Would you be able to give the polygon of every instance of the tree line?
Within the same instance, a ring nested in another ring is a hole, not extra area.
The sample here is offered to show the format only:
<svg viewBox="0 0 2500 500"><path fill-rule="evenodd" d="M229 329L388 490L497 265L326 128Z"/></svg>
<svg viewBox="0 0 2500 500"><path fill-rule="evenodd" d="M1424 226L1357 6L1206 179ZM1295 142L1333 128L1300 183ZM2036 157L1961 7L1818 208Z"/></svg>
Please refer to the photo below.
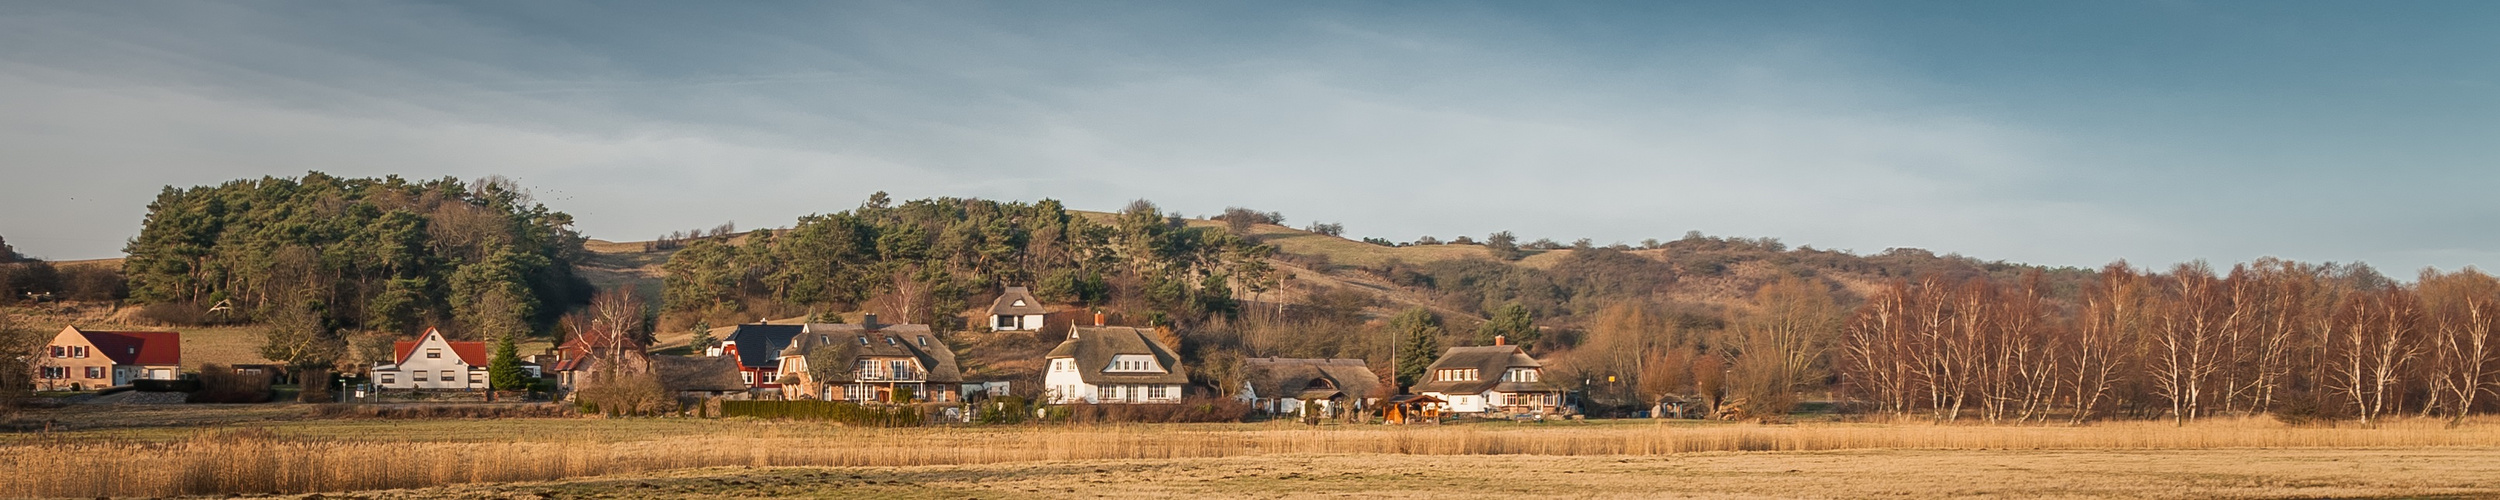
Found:
<svg viewBox="0 0 2500 500"><path fill-rule="evenodd" d="M2183 264L2161 273L2113 263L2071 297L2054 297L2033 278L2016 282L1927 280L1893 282L1850 317L1832 357L1844 388L1876 411L1946 420L1974 417L1988 421L2090 420L2096 418L2168 418L2182 423L2209 416L2271 414L2287 419L2346 418L2369 422L2400 414L2457 418L2493 408L2490 395L2500 387L2500 280L2473 269L2452 272L2425 270L2414 284L2396 283L2361 265L2304 264L2269 258L2218 272L2202 264Z"/></svg>
<svg viewBox="0 0 2500 500"><path fill-rule="evenodd" d="M1009 285L1030 285L1037 297L1050 302L1104 306L1170 324L1233 314L1242 295L1261 293L1275 286L1278 275L1265 261L1274 249L1218 228L1192 227L1146 200L1135 201L1105 224L1070 211L1054 200L1027 203L958 198L934 198L897 203L879 192L854 210L805 216L788 229L750 231L738 238L709 238L688 243L665 263L664 308L672 313L707 317L723 313L786 314L800 309L822 313L865 309L885 312L889 318L951 327L975 297Z"/></svg>
<svg viewBox="0 0 2500 500"><path fill-rule="evenodd" d="M326 365L347 355L388 348L388 341L438 324L457 338L493 338L546 332L563 313L588 299L593 288L574 273L574 265L587 254L570 216L534 203L527 192L506 179L412 181L396 177L350 179L312 172L298 178L267 177L192 188L166 187L151 204L140 234L128 243L122 269L133 301L146 305L157 319L179 322L259 322L272 326L263 356L300 365Z"/></svg>

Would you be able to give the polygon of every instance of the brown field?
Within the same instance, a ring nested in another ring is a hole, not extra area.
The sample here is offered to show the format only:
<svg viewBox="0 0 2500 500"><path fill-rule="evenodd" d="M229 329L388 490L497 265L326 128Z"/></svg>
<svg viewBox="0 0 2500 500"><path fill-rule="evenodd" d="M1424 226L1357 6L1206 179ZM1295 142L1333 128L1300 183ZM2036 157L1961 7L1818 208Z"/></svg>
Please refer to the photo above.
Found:
<svg viewBox="0 0 2500 500"><path fill-rule="evenodd" d="M1420 456L1344 454L899 467L722 467L542 482L471 485L373 492L379 498L733 498L766 497L829 498L1265 498L1288 497L1430 498L1849 498L1896 497L2147 498L2463 498L2500 494L2500 453L2489 450L2232 449L2135 451L1861 450L1812 452L1701 452L1671 456Z"/></svg>
<svg viewBox="0 0 2500 500"><path fill-rule="evenodd" d="M2266 420L2217 420L2185 426L2129 422L2077 427L1999 427L1845 423L1781 425L1633 421L1392 427L1361 425L1309 427L1280 423L1237 424L866 429L808 423L682 419L326 420L289 406L222 406L138 411L91 407L29 412L20 419L54 419L82 430L0 435L0 468L24 471L81 471L73 475L0 476L0 496L154 496L184 494L336 492L557 480L561 483L493 486L507 492L667 483L671 495L737 497L758 493L737 488L806 479L769 495L830 496L867 492L911 496L1083 496L1122 491L1149 494L1199 483L1218 496L1323 494L1304 482L1352 472L1325 484L1398 496L1454 482L1391 477L1458 478L1471 471L1517 466L1531 473L1444 492L1474 497L1510 491L1570 496L1641 496L1668 491L1727 496L2018 495L2240 497L2500 494L2500 422L2476 422L2456 429L2422 420L2361 427L2290 427ZM879 490L844 490L852 474L880 474ZM1797 490L1776 484L1734 487L1767 476L1795 478ZM481 491L454 487L423 494L466 495ZM1148 476L1179 478L1166 483L1137 483ZM625 490L629 497L665 491Z"/></svg>

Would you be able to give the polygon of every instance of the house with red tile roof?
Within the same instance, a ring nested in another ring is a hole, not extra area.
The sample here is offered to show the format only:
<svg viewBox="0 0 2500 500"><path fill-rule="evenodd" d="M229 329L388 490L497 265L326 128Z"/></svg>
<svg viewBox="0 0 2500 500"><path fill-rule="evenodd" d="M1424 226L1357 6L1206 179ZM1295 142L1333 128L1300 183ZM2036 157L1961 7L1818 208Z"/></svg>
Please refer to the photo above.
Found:
<svg viewBox="0 0 2500 500"><path fill-rule="evenodd" d="M70 326L63 329L37 356L35 385L42 390L89 390L128 385L139 379L172 380L179 378L181 361L180 333L176 332L132 331L89 331Z"/></svg>
<svg viewBox="0 0 2500 500"><path fill-rule="evenodd" d="M429 328L420 339L413 341L399 341L394 344L394 361L390 363L376 363L372 370L373 381L378 386L389 389L467 389L482 390L488 388L488 365L491 359L486 342L477 341L450 341L437 329Z"/></svg>

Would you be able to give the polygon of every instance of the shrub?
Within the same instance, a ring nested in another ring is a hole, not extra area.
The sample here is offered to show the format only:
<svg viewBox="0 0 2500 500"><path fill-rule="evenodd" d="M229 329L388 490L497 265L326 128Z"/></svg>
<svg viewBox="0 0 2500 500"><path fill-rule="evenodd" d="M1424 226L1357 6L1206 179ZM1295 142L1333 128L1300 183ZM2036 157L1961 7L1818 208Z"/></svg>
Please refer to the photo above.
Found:
<svg viewBox="0 0 2500 500"><path fill-rule="evenodd" d="M919 408L911 406L884 406L872 407L849 402L813 400L790 400L786 401L722 401L721 406L722 415L730 417L749 417L771 419L818 420L873 427L906 427L923 425L926 416Z"/></svg>

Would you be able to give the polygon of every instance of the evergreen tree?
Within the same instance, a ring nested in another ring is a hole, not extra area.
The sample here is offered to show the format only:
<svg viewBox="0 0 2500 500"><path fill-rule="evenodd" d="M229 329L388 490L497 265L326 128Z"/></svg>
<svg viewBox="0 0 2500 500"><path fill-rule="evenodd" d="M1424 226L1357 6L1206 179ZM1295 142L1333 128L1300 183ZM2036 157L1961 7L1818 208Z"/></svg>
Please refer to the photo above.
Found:
<svg viewBox="0 0 2500 500"><path fill-rule="evenodd" d="M1503 337L1513 343L1523 346L1527 346L1538 340L1538 333L1535 329L1531 312L1527 307L1517 302L1511 302L1498 309L1489 320L1480 326L1477 333L1477 345L1492 345L1496 337Z"/></svg>
<svg viewBox="0 0 2500 500"><path fill-rule="evenodd" d="M707 321L698 320L692 327L692 336L688 344L696 351L702 352L718 341L708 331L712 328Z"/></svg>
<svg viewBox="0 0 2500 500"><path fill-rule="evenodd" d="M489 383L492 388L498 390L521 390L531 385L526 372L521 368L514 335L502 335L499 339L489 364Z"/></svg>
<svg viewBox="0 0 2500 500"><path fill-rule="evenodd" d="M1444 331L1438 317L1420 306L1401 313L1390 321L1391 332L1395 332L1397 341L1396 346L1395 377L1400 388L1411 387L1421 380L1422 376L1432 363L1437 360L1441 350L1440 339Z"/></svg>

